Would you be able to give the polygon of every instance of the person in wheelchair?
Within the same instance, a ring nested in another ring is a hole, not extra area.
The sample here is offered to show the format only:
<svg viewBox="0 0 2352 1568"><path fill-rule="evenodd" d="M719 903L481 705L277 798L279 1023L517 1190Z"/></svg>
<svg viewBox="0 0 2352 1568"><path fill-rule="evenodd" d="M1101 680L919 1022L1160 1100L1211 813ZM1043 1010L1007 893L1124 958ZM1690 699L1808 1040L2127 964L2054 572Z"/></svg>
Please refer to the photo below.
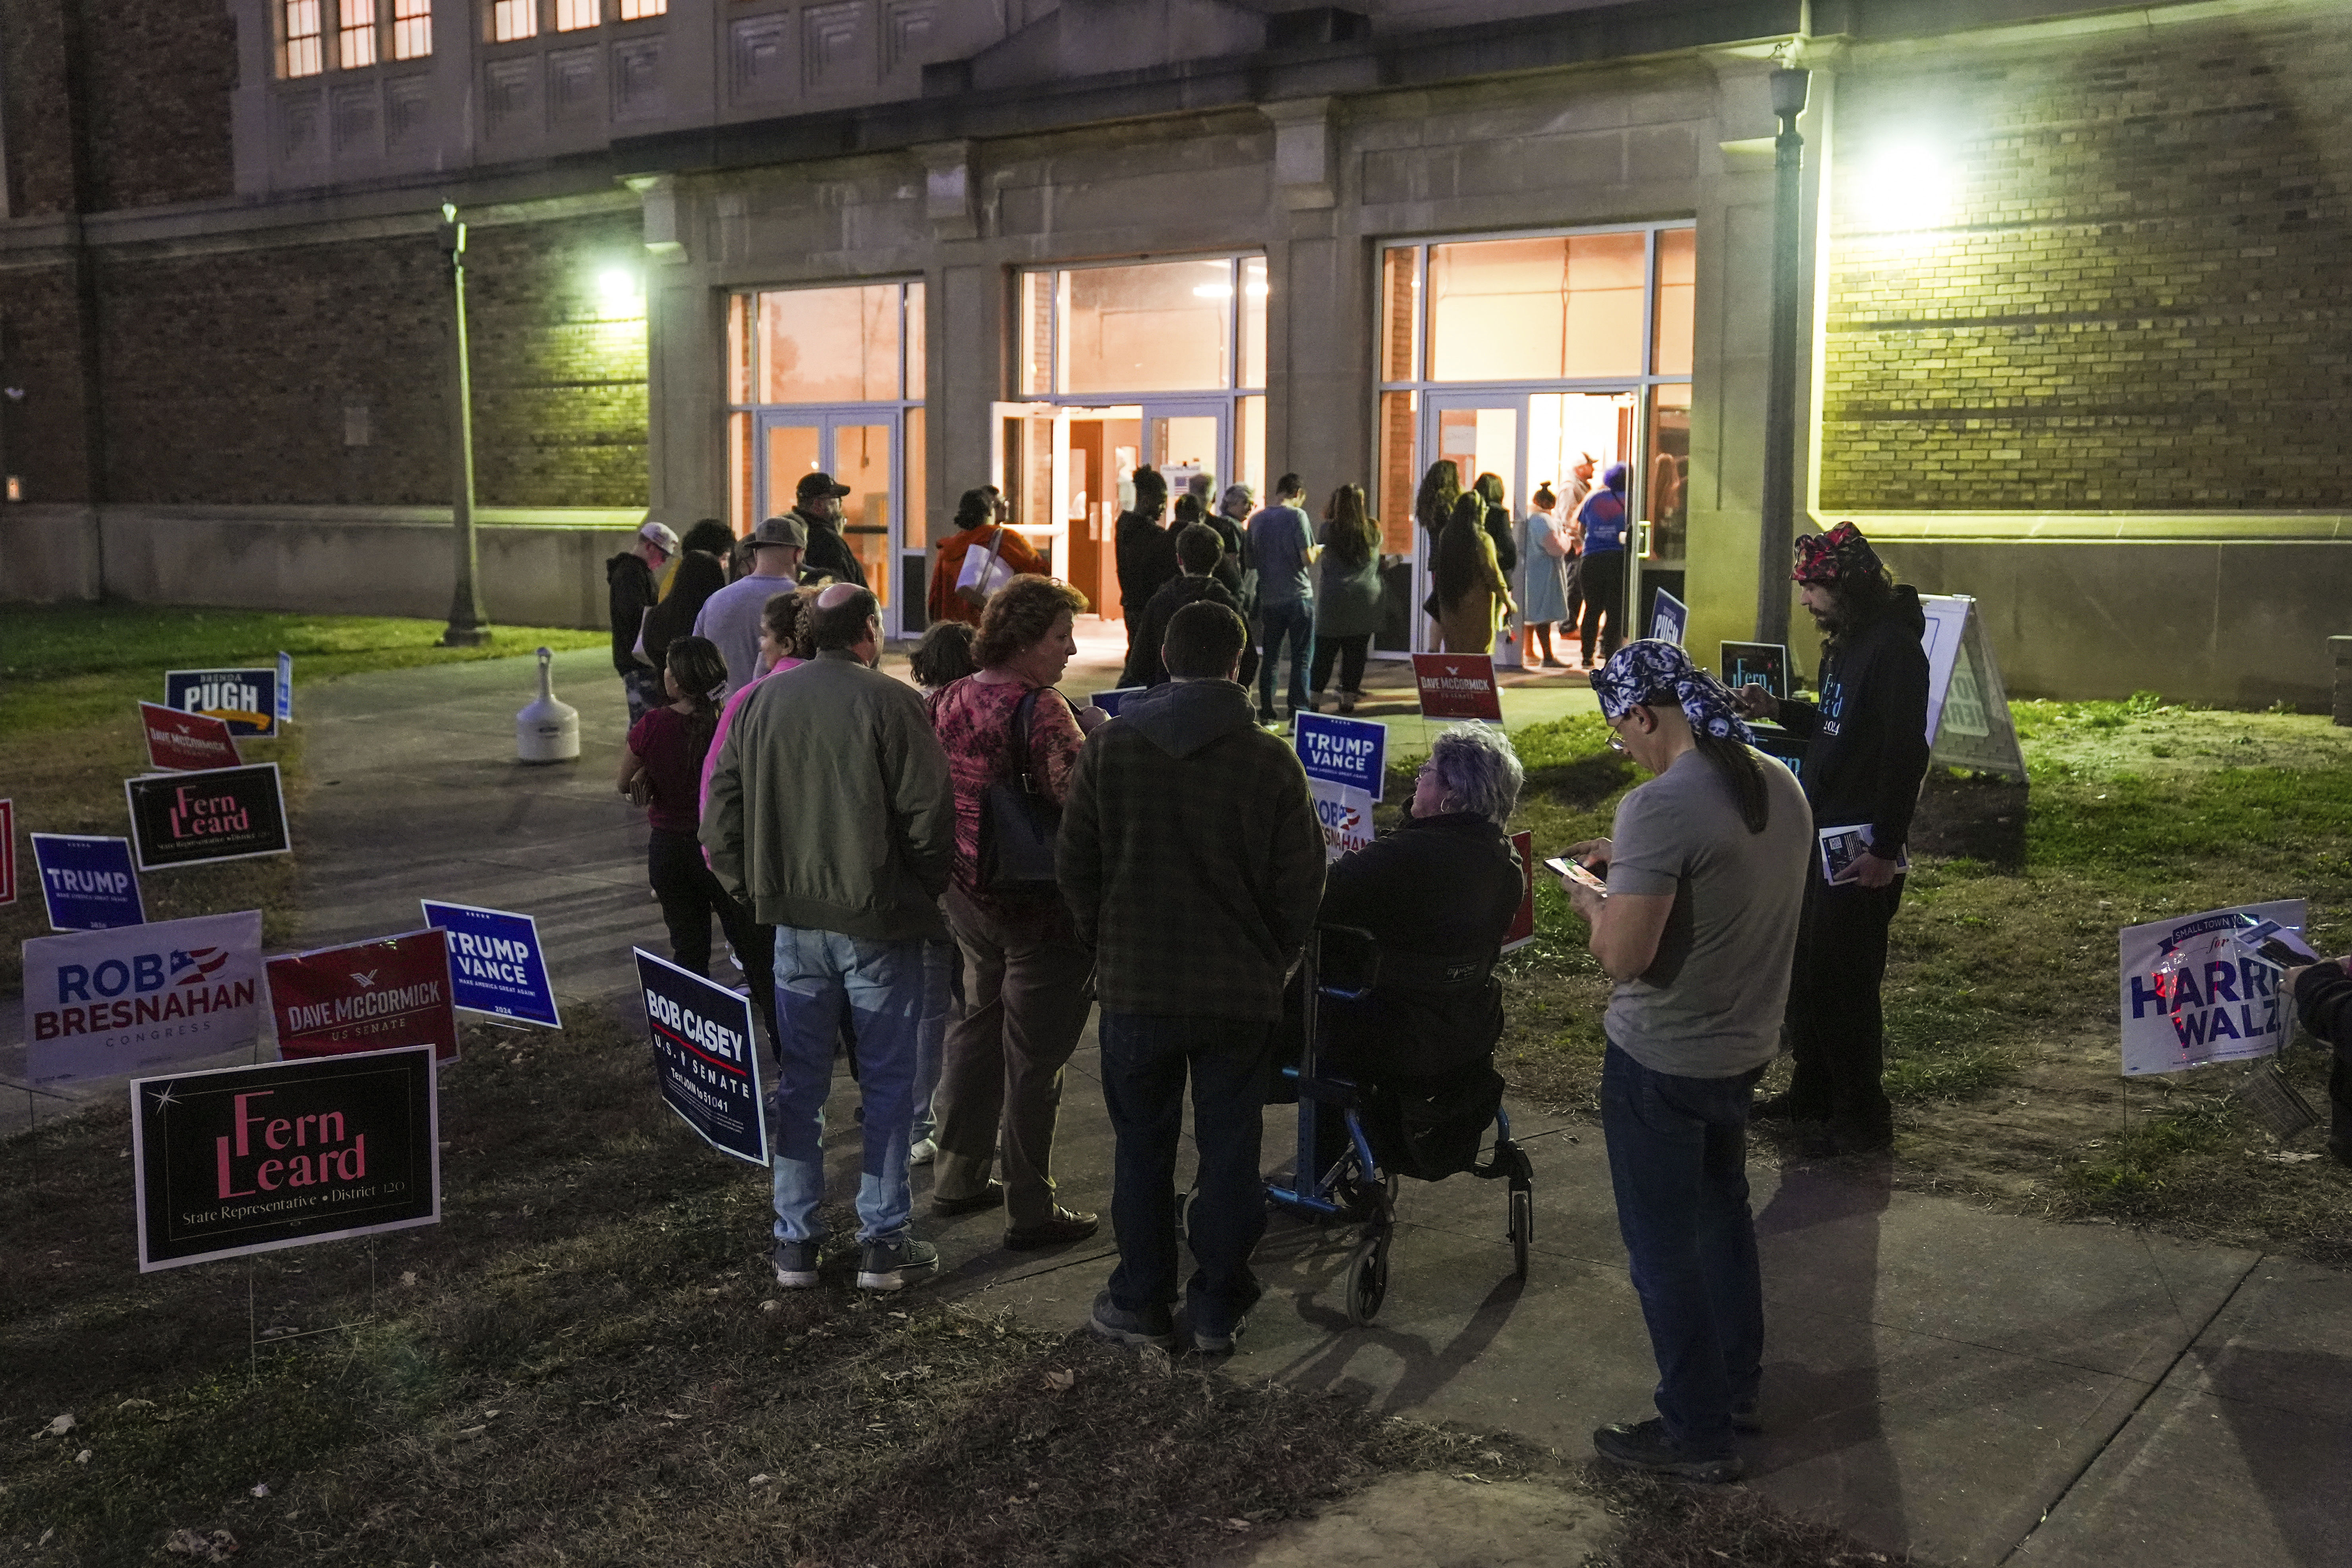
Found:
<svg viewBox="0 0 2352 1568"><path fill-rule="evenodd" d="M1318 923L1324 929L1319 1070L1359 1085L1375 1152L1392 1172L1433 1180L1469 1167L1501 1101L1503 1083L1490 1061L1503 1026L1500 983L1493 972L1527 883L1506 828L1521 788L1524 769L1501 730L1465 722L1442 731L1419 773L1402 824L1329 867ZM1318 1167L1328 1172L1346 1144L1344 1119L1335 1113L1317 1122ZM1374 984L1360 997L1334 996L1375 965L1352 931L1368 933L1377 956Z"/></svg>

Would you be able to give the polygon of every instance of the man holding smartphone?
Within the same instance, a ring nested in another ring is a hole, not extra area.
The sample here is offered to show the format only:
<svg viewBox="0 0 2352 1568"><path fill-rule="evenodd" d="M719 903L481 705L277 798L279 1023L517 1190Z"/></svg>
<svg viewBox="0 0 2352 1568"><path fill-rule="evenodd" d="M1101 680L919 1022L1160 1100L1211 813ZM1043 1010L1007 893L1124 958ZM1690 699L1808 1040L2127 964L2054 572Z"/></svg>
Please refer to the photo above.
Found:
<svg viewBox="0 0 2352 1568"><path fill-rule="evenodd" d="M1654 1419L1607 1426L1593 1434L1597 1451L1624 1467L1704 1481L1729 1481L1742 1473L1733 1431L1755 1426L1764 1322L1756 1240L1745 1168L1745 1133L1754 1084L1777 1054L1795 935L1815 837L1802 790L1782 763L1754 752L1729 693L1672 644L1644 639L1626 645L1591 677L1616 747L1654 776L1620 802L1611 838L1577 845L1570 853L1606 877L1605 893L1568 872L1565 891L1591 931L1590 949L1616 984L1608 1008L1601 1110L1620 1225L1660 1373Z"/></svg>

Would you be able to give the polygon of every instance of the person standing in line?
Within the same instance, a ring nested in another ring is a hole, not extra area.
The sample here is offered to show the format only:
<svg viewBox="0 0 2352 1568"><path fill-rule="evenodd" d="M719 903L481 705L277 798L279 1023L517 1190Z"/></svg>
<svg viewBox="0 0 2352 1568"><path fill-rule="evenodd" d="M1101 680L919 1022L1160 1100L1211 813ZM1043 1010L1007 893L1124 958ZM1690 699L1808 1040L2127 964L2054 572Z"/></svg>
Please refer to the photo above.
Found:
<svg viewBox="0 0 2352 1568"><path fill-rule="evenodd" d="M1607 1007L1601 1112L1620 1228L1659 1372L1654 1417L1604 1426L1592 1435L1599 1454L1626 1468L1712 1483L1740 1476L1734 1431L1757 1429L1764 1323L1758 1248L1746 1172L1746 1127L1753 1087L1776 1054L1796 929L1814 841L1802 791L1784 765L1754 751L1728 692L1673 645L1647 639L1630 643L1591 676L1612 744L1654 776L1622 799L1609 838L1577 844L1569 853L1606 877L1606 895L1563 877L1571 907L1591 927L1590 949L1615 985Z"/></svg>
<svg viewBox="0 0 2352 1568"><path fill-rule="evenodd" d="M1167 482L1156 468L1147 466L1136 468L1131 479L1135 504L1118 516L1114 528L1115 563L1121 601L1121 614L1132 649L1139 619L1160 587L1178 574L1172 537L1160 522L1167 505Z"/></svg>
<svg viewBox="0 0 2352 1568"><path fill-rule="evenodd" d="M1173 1346L1179 1241L1174 1182L1187 1079L1191 1081L1200 1181L1183 1227L1198 1267L1184 1288L1192 1347L1206 1354L1229 1351L1262 1289L1248 1263L1266 1220L1260 1169L1262 1116L1286 974L1301 954L1321 898L1326 855L1306 773L1290 747L1252 724L1249 694L1234 679L1247 630L1225 606L1194 603L1171 617L1162 655L1171 681L1128 699L1118 717L1089 736L1072 778L1057 847L1057 878L1079 937L1095 953L1104 1092L1116 1144L1112 1207L1120 1260L1089 1314L1092 1331L1117 1342Z"/></svg>
<svg viewBox="0 0 2352 1568"><path fill-rule="evenodd" d="M1284 474L1275 487L1273 503L1252 517L1247 527L1248 550L1258 574L1261 662L1258 671L1258 719L1261 723L1279 722L1273 702L1276 676L1286 645L1289 662L1286 711L1280 720L1294 719L1298 711L1307 709L1315 597L1310 568L1319 552L1309 517L1298 504L1305 489L1297 474Z"/></svg>
<svg viewBox="0 0 2352 1568"><path fill-rule="evenodd" d="M829 578L837 583L869 587L863 566L843 532L846 515L841 501L851 489L820 469L803 476L797 483L793 515L802 521L806 535L804 565L814 580Z"/></svg>
<svg viewBox="0 0 2352 1568"><path fill-rule="evenodd" d="M1024 578L991 595L974 650L978 671L943 689L929 700L930 716L955 781L956 852L944 909L967 975L964 1009L947 1029L932 1208L944 1216L1003 1206L1005 1247L1022 1251L1084 1240L1097 1232L1097 1215L1061 1206L1050 1164L1065 1068L1077 1043L1092 1004L1086 986L1093 963L1054 887L1028 895L987 886L982 840L992 786L1019 782L1059 813L1088 726L1105 721L1100 709L1074 710L1055 688L1076 652L1072 622L1087 602L1078 590L1051 578Z"/></svg>
<svg viewBox="0 0 2352 1568"><path fill-rule="evenodd" d="M1517 612L1484 523L1486 502L1475 490L1463 492L1456 500L1454 518L1438 540L1433 569L1441 632L1442 652L1491 655L1502 619Z"/></svg>
<svg viewBox="0 0 2352 1568"><path fill-rule="evenodd" d="M1005 524L1000 494L992 486L965 491L960 499L953 522L956 531L938 542L926 604L931 624L960 623L977 627L982 609L957 588L970 550L995 550L1003 566L1015 574L1046 575L1046 563L1024 538Z"/></svg>
<svg viewBox="0 0 2352 1568"><path fill-rule="evenodd" d="M1452 519L1456 500L1462 492L1459 466L1451 458L1441 458L1430 464L1417 489L1413 510L1415 521L1428 536L1427 542L1433 552L1438 539Z"/></svg>
<svg viewBox="0 0 2352 1568"><path fill-rule="evenodd" d="M1582 543L1579 574L1583 603L1580 638L1582 660L1589 667L1593 665L1596 642L1604 659L1615 651L1622 638L1628 515L1625 490L1628 470L1623 463L1613 463L1602 474L1602 488L1588 497L1577 513Z"/></svg>
<svg viewBox="0 0 2352 1568"><path fill-rule="evenodd" d="M753 914L719 883L705 863L697 837L700 821L701 779L719 717L712 697L725 683L726 668L714 646L700 637L675 638L662 676L671 701L647 713L630 729L615 785L621 795L646 810L649 827L647 870L649 884L659 900L677 965L708 979L712 956L711 921L715 914L735 951L742 957L751 1002L772 1043L777 1031L772 975Z"/></svg>
<svg viewBox="0 0 2352 1568"><path fill-rule="evenodd" d="M645 621L644 644L646 657L658 666L666 664L667 647L675 639L694 634L700 609L713 595L729 584L727 560L736 542L730 531L717 520L703 519L689 528L681 539L680 552L657 604Z"/></svg>
<svg viewBox="0 0 2352 1568"><path fill-rule="evenodd" d="M1931 753L1926 732L1928 665L1921 641L1926 617L1915 589L1895 584L1859 530L1851 522L1796 541L1794 571L1803 605L1824 635L1819 704L1773 699L1762 686L1742 688L1738 701L1747 716L1771 719L1809 742L1802 778L1816 828L1868 825L1870 849L1854 861L1847 879L1832 886L1817 869L1808 879L1786 1019L1795 1069L1790 1089L1758 1104L1758 1119L1824 1123L1838 1152L1861 1153L1885 1149L1893 1141L1892 1110L1883 1085L1885 1040L1881 993L1891 923L1902 898L1907 833Z"/></svg>
<svg viewBox="0 0 2352 1568"><path fill-rule="evenodd" d="M1238 607L1245 626L1257 625L1258 575L1247 547L1247 522L1255 510L1255 492L1250 485L1236 482L1224 488L1217 510L1202 521L1218 533L1223 550L1214 573ZM1261 656L1254 639L1244 647L1239 679L1245 689L1254 687Z"/></svg>
<svg viewBox="0 0 2352 1568"><path fill-rule="evenodd" d="M934 994L926 1005L919 1033L916 1097L912 1121L909 1162L913 1166L933 1163L938 1152L938 1091L942 1072L947 1025L964 1002L961 956L951 938L938 944L943 963L944 992ZM942 689L977 670L971 656L977 630L973 624L950 619L931 625L908 658L908 674L928 702ZM993 487L972 494L996 495Z"/></svg>
<svg viewBox="0 0 2352 1568"><path fill-rule="evenodd" d="M1336 661L1339 671L1339 712L1350 714L1363 696L1361 688L1370 638L1379 630L1383 602L1379 554L1382 537L1379 523L1368 515L1363 489L1351 483L1340 486L1330 497L1319 538L1320 552L1316 563L1314 648L1309 710L1318 712Z"/></svg>
<svg viewBox="0 0 2352 1568"><path fill-rule="evenodd" d="M2352 1165L2352 953L2342 957L2287 969L2280 988L2292 999L2304 1028L2332 1051L2327 1091L2330 1102L2329 1154L2340 1164Z"/></svg>
<svg viewBox="0 0 2352 1568"><path fill-rule="evenodd" d="M1488 471L1478 476L1474 488L1486 506L1481 523L1495 545L1498 567L1507 579L1517 571L1520 558L1513 536L1512 521L1507 508L1504 484L1499 476Z"/></svg>
<svg viewBox="0 0 2352 1568"><path fill-rule="evenodd" d="M1560 635L1564 638L1577 636L1581 626L1584 601L1580 574L1583 537L1580 511L1591 490L1595 464L1591 454L1580 453L1557 516L1564 520L1563 534L1566 546L1563 569L1565 613L1561 619Z"/></svg>
<svg viewBox="0 0 2352 1568"><path fill-rule="evenodd" d="M879 604L870 590L836 583L818 594L811 626L816 658L761 683L740 713L713 771L700 837L721 885L753 902L759 921L774 928L781 1063L771 1105L776 1281L787 1289L816 1286L822 1241L815 1217L824 1189L824 1111L845 1023L854 1016L865 1147L857 1195L860 1289L894 1291L936 1272L937 1249L912 1235L908 1158L920 1037L926 1011L945 985L940 897L946 889L954 851L954 806L948 764L917 692L877 668L883 641Z"/></svg>
<svg viewBox="0 0 2352 1568"><path fill-rule="evenodd" d="M666 701L663 669L640 660L635 653L646 614L658 603L658 578L679 551L679 540L673 531L660 522L649 521L639 526L630 550L614 554L607 560L608 604L614 666L623 682L632 725Z"/></svg>
<svg viewBox="0 0 2352 1568"><path fill-rule="evenodd" d="M1160 655L1169 619L1186 604L1205 601L1219 603L1239 613L1240 607L1216 572L1223 556L1216 532L1205 523L1188 524L1178 531L1174 542L1181 573L1160 589L1136 618L1134 641L1120 676L1119 686L1129 689L1163 684L1168 678Z"/></svg>
<svg viewBox="0 0 2352 1568"><path fill-rule="evenodd" d="M756 679L761 655L761 634L766 605L772 597L791 594L795 588L810 539L806 524L797 514L764 519L748 538L754 557L751 574L708 595L693 623L694 634L714 642L727 662L730 688L740 690Z"/></svg>
<svg viewBox="0 0 2352 1568"><path fill-rule="evenodd" d="M1521 523L1526 583L1520 597L1523 623L1528 633L1530 656L1540 644L1540 666L1563 668L1565 663L1555 657L1552 642L1553 623L1565 619L1566 612L1563 583L1567 548L1555 510L1557 497L1548 485L1539 486L1533 496L1533 507Z"/></svg>

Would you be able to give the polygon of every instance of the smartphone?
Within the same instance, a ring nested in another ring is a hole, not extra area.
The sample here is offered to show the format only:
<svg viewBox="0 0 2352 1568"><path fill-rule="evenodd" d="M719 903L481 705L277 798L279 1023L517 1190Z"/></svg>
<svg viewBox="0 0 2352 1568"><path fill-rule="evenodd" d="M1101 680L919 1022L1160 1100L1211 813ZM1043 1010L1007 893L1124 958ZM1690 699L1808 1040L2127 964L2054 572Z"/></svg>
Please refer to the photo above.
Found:
<svg viewBox="0 0 2352 1568"><path fill-rule="evenodd" d="M1550 858L1545 863L1549 868L1605 897L1608 890L1606 882L1580 863L1564 858Z"/></svg>

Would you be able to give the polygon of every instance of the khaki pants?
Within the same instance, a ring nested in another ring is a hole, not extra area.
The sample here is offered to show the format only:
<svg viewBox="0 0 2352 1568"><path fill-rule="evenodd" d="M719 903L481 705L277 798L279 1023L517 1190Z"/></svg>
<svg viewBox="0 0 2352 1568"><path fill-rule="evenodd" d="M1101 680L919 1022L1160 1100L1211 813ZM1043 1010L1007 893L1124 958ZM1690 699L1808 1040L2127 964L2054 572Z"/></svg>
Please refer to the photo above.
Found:
<svg viewBox="0 0 2352 1568"><path fill-rule="evenodd" d="M1075 940L1040 938L1006 924L950 887L944 900L948 921L965 963L963 1011L948 1027L941 1076L933 1199L974 1197L984 1191L1000 1147L1009 1228L1030 1227L1051 1220L1057 1201L1049 1166L1065 1066L1075 1048L1091 1006L1084 991L1092 958Z"/></svg>

